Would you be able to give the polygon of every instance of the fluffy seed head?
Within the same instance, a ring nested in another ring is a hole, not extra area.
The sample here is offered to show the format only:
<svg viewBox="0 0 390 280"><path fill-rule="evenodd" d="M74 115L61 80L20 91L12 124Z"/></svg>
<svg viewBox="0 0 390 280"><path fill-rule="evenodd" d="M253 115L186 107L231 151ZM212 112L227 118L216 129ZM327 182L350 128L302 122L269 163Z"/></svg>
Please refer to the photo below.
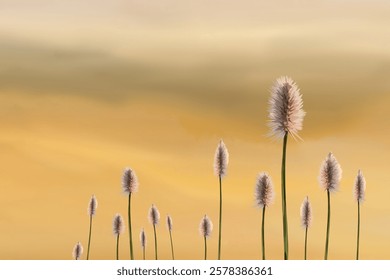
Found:
<svg viewBox="0 0 390 280"><path fill-rule="evenodd" d="M83 247L80 242L77 242L73 249L73 254L72 252L73 257L75 260L79 260L83 252Z"/></svg>
<svg viewBox="0 0 390 280"><path fill-rule="evenodd" d="M94 216L96 213L97 206L98 206L96 197L94 196L96 195L92 195L92 196L89 203L88 208L88 215L90 216Z"/></svg>
<svg viewBox="0 0 390 280"><path fill-rule="evenodd" d="M312 210L311 205L307 196L302 203L300 209L300 213L302 226L306 228L310 227L312 219Z"/></svg>
<svg viewBox="0 0 390 280"><path fill-rule="evenodd" d="M158 224L160 218L160 214L158 210L154 204L152 204L151 209L150 207L148 218L149 216L149 220L151 224L156 225Z"/></svg>
<svg viewBox="0 0 390 280"><path fill-rule="evenodd" d="M122 216L118 213L114 216L113 223L113 231L114 235L118 235L122 233L123 233L124 229L124 222Z"/></svg>
<svg viewBox="0 0 390 280"><path fill-rule="evenodd" d="M336 159L332 153L329 153L325 160L323 162L320 169L319 182L320 186L325 190L332 192L337 191L338 189L342 174L342 170L339 164Z"/></svg>
<svg viewBox="0 0 390 280"><path fill-rule="evenodd" d="M140 239L141 247L145 248L146 246L146 237L144 229L142 228L141 232L140 233Z"/></svg>
<svg viewBox="0 0 390 280"><path fill-rule="evenodd" d="M172 231L172 225L173 227L172 218L169 216L171 215L167 215L167 226L169 231Z"/></svg>
<svg viewBox="0 0 390 280"><path fill-rule="evenodd" d="M303 119L306 113L302 109L303 105L302 96L296 83L289 77L284 76L277 79L271 90L271 96L269 100L269 125L271 129L271 135L278 137L283 137L286 133L290 133L293 137L298 136L298 131L302 130L303 124Z"/></svg>
<svg viewBox="0 0 390 280"><path fill-rule="evenodd" d="M138 191L138 180L136 175L134 171L130 168L125 168L123 175L122 182L122 186L124 193L130 194Z"/></svg>
<svg viewBox="0 0 390 280"><path fill-rule="evenodd" d="M359 202L363 202L365 197L366 182L361 170L358 170L358 172L357 176L355 180L354 194L355 200Z"/></svg>
<svg viewBox="0 0 390 280"><path fill-rule="evenodd" d="M200 234L204 237L210 237L213 227L213 225L211 221L207 215L205 215L202 219L199 226L199 230Z"/></svg>
<svg viewBox="0 0 390 280"><path fill-rule="evenodd" d="M223 177L226 175L227 167L229 160L229 156L228 151L224 143L221 138L218 145L215 153L214 166L215 175Z"/></svg>
<svg viewBox="0 0 390 280"><path fill-rule="evenodd" d="M273 185L270 176L265 172L263 172L258 175L255 188L255 197L257 206L261 208L269 206L273 201L274 197Z"/></svg>

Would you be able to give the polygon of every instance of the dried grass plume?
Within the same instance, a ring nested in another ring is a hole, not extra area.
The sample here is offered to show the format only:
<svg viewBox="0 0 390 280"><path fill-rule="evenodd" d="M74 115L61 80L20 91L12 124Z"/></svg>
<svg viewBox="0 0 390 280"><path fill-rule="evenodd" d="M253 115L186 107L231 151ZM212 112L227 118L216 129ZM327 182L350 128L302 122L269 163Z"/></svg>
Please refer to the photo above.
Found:
<svg viewBox="0 0 390 280"><path fill-rule="evenodd" d="M74 245L73 253L73 257L75 260L79 260L83 252L83 247L80 242L77 242L75 246Z"/></svg>
<svg viewBox="0 0 390 280"><path fill-rule="evenodd" d="M167 226L169 231L172 231L172 225L173 227L172 218L169 216L171 215L167 215Z"/></svg>
<svg viewBox="0 0 390 280"><path fill-rule="evenodd" d="M218 145L215 153L214 168L215 174L218 176L223 177L226 175L228 162L229 162L229 154L225 144L224 143L222 139L221 138Z"/></svg>
<svg viewBox="0 0 390 280"><path fill-rule="evenodd" d="M140 239L141 247L144 248L146 247L146 235L144 230L143 227L140 233Z"/></svg>
<svg viewBox="0 0 390 280"><path fill-rule="evenodd" d="M342 170L339 164L336 159L332 153L329 153L325 160L323 162L320 169L319 182L320 185L324 190L328 190L329 192L333 192L337 191L339 187L339 183L341 179L342 174Z"/></svg>
<svg viewBox="0 0 390 280"><path fill-rule="evenodd" d="M312 220L312 210L311 205L307 196L302 203L300 209L301 223L303 227L308 228L310 227Z"/></svg>
<svg viewBox="0 0 390 280"><path fill-rule="evenodd" d="M123 175L122 182L122 186L124 193L131 194L129 193L134 193L138 191L138 179L134 171L130 168L125 168Z"/></svg>
<svg viewBox="0 0 390 280"><path fill-rule="evenodd" d="M269 206L273 201L274 197L273 183L272 182L270 176L265 172L263 172L258 175L256 184L255 189L255 197L257 206L261 208Z"/></svg>
<svg viewBox="0 0 390 280"><path fill-rule="evenodd" d="M89 203L88 208L88 215L90 216L94 216L96 214L96 210L98 205L97 200L95 196L96 195L92 195L92 196Z"/></svg>
<svg viewBox="0 0 390 280"><path fill-rule="evenodd" d="M200 234L204 237L210 237L213 227L213 225L211 221L207 215L205 215L202 219L199 226L199 230Z"/></svg>
<svg viewBox="0 0 390 280"><path fill-rule="evenodd" d="M157 225L159 221L160 217L160 214L158 210L154 204L152 204L151 208L150 208L148 217L151 224L153 225Z"/></svg>
<svg viewBox="0 0 390 280"><path fill-rule="evenodd" d="M124 222L122 216L118 213L117 213L114 218L113 221L113 231L114 235L118 235L123 233L124 229Z"/></svg>
<svg viewBox="0 0 390 280"><path fill-rule="evenodd" d="M271 129L271 135L282 138L286 133L290 133L293 137L298 136L298 131L302 130L303 124L303 119L306 113L302 109L303 105L302 96L297 85L290 77L284 76L277 79L271 90L271 96L269 102L269 125Z"/></svg>
<svg viewBox="0 0 390 280"><path fill-rule="evenodd" d="M361 170L358 170L358 172L357 176L355 180L354 194L355 200L359 202L363 202L365 197L366 182Z"/></svg>

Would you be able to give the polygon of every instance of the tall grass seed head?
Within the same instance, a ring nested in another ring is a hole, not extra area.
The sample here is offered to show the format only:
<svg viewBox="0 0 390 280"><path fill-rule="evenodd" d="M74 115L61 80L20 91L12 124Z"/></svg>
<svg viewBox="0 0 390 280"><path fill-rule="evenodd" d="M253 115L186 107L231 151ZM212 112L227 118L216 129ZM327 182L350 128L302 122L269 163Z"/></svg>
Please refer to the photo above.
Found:
<svg viewBox="0 0 390 280"><path fill-rule="evenodd" d="M122 186L124 193L128 194L137 192L138 190L138 179L135 172L130 168L125 168L122 179Z"/></svg>
<svg viewBox="0 0 390 280"><path fill-rule="evenodd" d="M210 237L211 233L213 229L213 224L212 222L206 214L201 220L199 227L199 231L202 236L207 238Z"/></svg>
<svg viewBox="0 0 390 280"><path fill-rule="evenodd" d="M72 252L73 257L75 260L79 260L83 252L83 247L80 242L77 242L73 249L73 254Z"/></svg>
<svg viewBox="0 0 390 280"><path fill-rule="evenodd" d="M143 227L140 233L140 237L139 235L140 239L141 247L145 248L146 246L146 235L144 230Z"/></svg>
<svg viewBox="0 0 390 280"><path fill-rule="evenodd" d="M307 196L302 203L300 209L301 223L304 228L306 228L310 227L312 220L312 210L311 205Z"/></svg>
<svg viewBox="0 0 390 280"><path fill-rule="evenodd" d="M303 126L303 120L306 113L303 110L303 103L302 96L297 85L290 77L282 76L276 80L271 90L271 95L269 101L269 125L271 129L271 135L282 138L286 133L290 133L293 137L298 136L298 131L302 130Z"/></svg>
<svg viewBox="0 0 390 280"><path fill-rule="evenodd" d="M261 208L269 206L273 201L274 199L274 194L273 185L272 181L270 177L266 172L263 172L258 175L255 188L255 198L257 206Z"/></svg>
<svg viewBox="0 0 390 280"><path fill-rule="evenodd" d="M218 144L215 154L214 163L214 170L216 175L222 177L226 176L227 171L227 167L229 160L229 154L225 144L224 143L222 139L221 139Z"/></svg>
<svg viewBox="0 0 390 280"><path fill-rule="evenodd" d="M148 217L151 224L155 225L159 225L158 224L160 218L160 214L157 208L153 203L151 207L152 208L150 208Z"/></svg>
<svg viewBox="0 0 390 280"><path fill-rule="evenodd" d="M88 215L90 216L94 216L96 214L96 210L98 205L97 200L95 196L96 195L92 195L92 196L89 203L88 208Z"/></svg>
<svg viewBox="0 0 390 280"><path fill-rule="evenodd" d="M113 223L113 232L116 236L123 233L124 229L124 222L122 216L118 213L114 216Z"/></svg>
<svg viewBox="0 0 390 280"><path fill-rule="evenodd" d="M366 182L362 172L360 171L362 170L358 170L358 172L357 176L355 180L354 191L354 196L356 201L359 202L363 202L365 198Z"/></svg>
<svg viewBox="0 0 390 280"><path fill-rule="evenodd" d="M172 219L170 215L167 215L167 226L169 231L172 231L173 224Z"/></svg>
<svg viewBox="0 0 390 280"><path fill-rule="evenodd" d="M334 192L338 190L340 181L342 176L342 170L338 162L332 153L329 153L325 160L323 161L321 166L320 168L319 183L321 188L330 192Z"/></svg>

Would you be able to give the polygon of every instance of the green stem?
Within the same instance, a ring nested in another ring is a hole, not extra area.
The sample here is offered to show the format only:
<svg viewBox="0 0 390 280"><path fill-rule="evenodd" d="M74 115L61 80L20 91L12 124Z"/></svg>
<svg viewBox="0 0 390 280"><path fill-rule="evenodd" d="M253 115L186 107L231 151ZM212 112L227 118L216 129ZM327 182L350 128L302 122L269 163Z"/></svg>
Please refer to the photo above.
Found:
<svg viewBox="0 0 390 280"><path fill-rule="evenodd" d="M171 251L172 256L172 260L175 260L174 254L174 250L172 236L171 230L169 230L170 239Z"/></svg>
<svg viewBox="0 0 390 280"><path fill-rule="evenodd" d="M145 247L143 247L143 260L145 260Z"/></svg>
<svg viewBox="0 0 390 280"><path fill-rule="evenodd" d="M328 208L327 225L326 239L325 250L325 255L324 259L327 260L328 258L328 253L329 241L330 223L330 214L331 216L330 207L330 193L328 189L327 192Z"/></svg>
<svg viewBox="0 0 390 280"><path fill-rule="evenodd" d="M358 221L357 236L357 245L356 260L360 259L359 258L359 248L360 232L360 203L358 199Z"/></svg>
<svg viewBox="0 0 390 280"><path fill-rule="evenodd" d="M128 206L128 218L129 230L129 234L130 252L130 256L131 260L134 260L133 247L132 236L132 232L131 215L131 192L129 193Z"/></svg>
<svg viewBox="0 0 390 280"><path fill-rule="evenodd" d="M204 260L207 260L207 245L206 236L204 236Z"/></svg>
<svg viewBox="0 0 390 280"><path fill-rule="evenodd" d="M221 258L221 234L222 228L221 230L222 224L222 180L220 175L219 178L219 187L220 193L219 210L219 233L218 250L218 260L222 259Z"/></svg>
<svg viewBox="0 0 390 280"><path fill-rule="evenodd" d="M158 260L157 247L157 243L156 228L154 223L153 225L154 235L155 251L155 260Z"/></svg>
<svg viewBox="0 0 390 280"><path fill-rule="evenodd" d="M264 206L263 205L262 221L262 256L264 261L265 259L265 236L264 232L265 224L265 213L266 207Z"/></svg>
<svg viewBox="0 0 390 280"><path fill-rule="evenodd" d="M287 216L286 195L286 152L287 144L288 132L286 132L284 136L283 145L282 167L281 170L281 185L282 201L283 223L283 229L284 249L284 259L288 261L288 229Z"/></svg>
<svg viewBox="0 0 390 280"><path fill-rule="evenodd" d="M87 256L87 260L89 260L90 244L91 239L92 225L92 215L90 215L90 220L89 235L88 243Z"/></svg>
<svg viewBox="0 0 390 280"><path fill-rule="evenodd" d="M307 260L307 238L308 228L306 225L305 232L305 241L304 256L304 260Z"/></svg>
<svg viewBox="0 0 390 280"><path fill-rule="evenodd" d="M119 260L119 234L117 234L117 238L116 251L116 260Z"/></svg>

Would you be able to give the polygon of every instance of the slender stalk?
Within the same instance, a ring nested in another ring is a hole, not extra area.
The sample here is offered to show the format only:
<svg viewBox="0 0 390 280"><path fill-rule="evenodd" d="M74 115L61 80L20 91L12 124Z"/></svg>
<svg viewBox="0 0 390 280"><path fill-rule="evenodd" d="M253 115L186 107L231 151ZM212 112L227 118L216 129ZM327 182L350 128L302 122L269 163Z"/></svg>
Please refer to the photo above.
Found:
<svg viewBox="0 0 390 280"><path fill-rule="evenodd" d="M207 245L206 236L204 236L204 260L207 260Z"/></svg>
<svg viewBox="0 0 390 280"><path fill-rule="evenodd" d="M218 250L218 260L222 259L221 258L221 242L222 220L222 182L221 175L219 175L219 184L220 194L219 217L219 233Z"/></svg>
<svg viewBox="0 0 390 280"><path fill-rule="evenodd" d="M265 223L265 212L266 208L264 205L263 209L262 218L262 257L264 261L265 259L265 236L264 231L265 225L264 227Z"/></svg>
<svg viewBox="0 0 390 280"><path fill-rule="evenodd" d="M155 260L158 260L157 247L157 243L156 228L154 223L153 225L154 235L155 251Z"/></svg>
<svg viewBox="0 0 390 280"><path fill-rule="evenodd" d="M170 239L171 251L172 256L172 260L175 260L174 253L174 249L173 245L172 234L171 230L169 230Z"/></svg>
<svg viewBox="0 0 390 280"><path fill-rule="evenodd" d="M119 260L119 234L117 234L117 238L116 251L116 260Z"/></svg>
<svg viewBox="0 0 390 280"><path fill-rule="evenodd" d="M284 250L284 259L288 261L288 229L287 216L286 195L286 164L286 152L287 144L288 132L286 132L284 136L283 143L283 154L282 158L281 177L281 185L282 201L283 223L283 230Z"/></svg>
<svg viewBox="0 0 390 280"><path fill-rule="evenodd" d="M131 192L129 193L128 206L128 218L129 230L129 234L130 252L130 256L131 260L134 260L133 247L132 236L132 232L131 215Z"/></svg>
<svg viewBox="0 0 390 280"><path fill-rule="evenodd" d="M307 238L308 228L306 225L305 230L305 241L304 256L304 260L307 260Z"/></svg>
<svg viewBox="0 0 390 280"><path fill-rule="evenodd" d="M330 193L328 189L327 192L328 208L327 225L326 239L325 250L325 255L324 259L327 260L328 258L328 253L329 241L330 223L330 218L331 214L330 209Z"/></svg>
<svg viewBox="0 0 390 280"><path fill-rule="evenodd" d="M87 256L87 260L89 260L90 244L91 240L92 224L92 215L90 215L90 220L89 235L88 243Z"/></svg>
<svg viewBox="0 0 390 280"><path fill-rule="evenodd" d="M145 260L145 247L143 247L143 260Z"/></svg>
<svg viewBox="0 0 390 280"><path fill-rule="evenodd" d="M358 220L357 237L357 243L356 260L360 259L359 258L359 249L360 233L360 202L358 199Z"/></svg>

